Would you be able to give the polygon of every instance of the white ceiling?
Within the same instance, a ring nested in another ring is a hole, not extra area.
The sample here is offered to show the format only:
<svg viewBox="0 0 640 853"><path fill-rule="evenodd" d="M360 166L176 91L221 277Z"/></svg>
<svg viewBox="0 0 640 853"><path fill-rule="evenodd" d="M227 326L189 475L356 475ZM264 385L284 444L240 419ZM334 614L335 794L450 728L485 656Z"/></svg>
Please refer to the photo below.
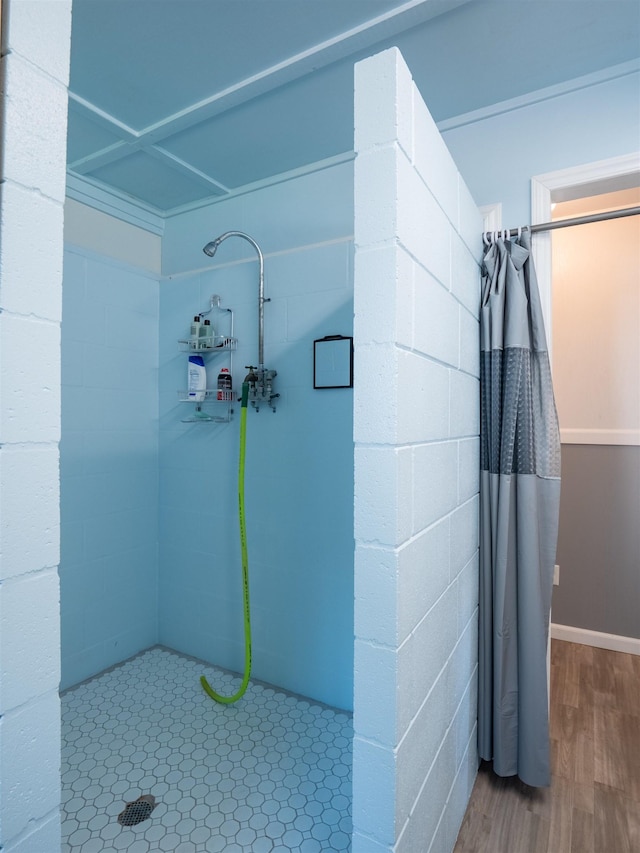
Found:
<svg viewBox="0 0 640 853"><path fill-rule="evenodd" d="M640 2L634 0L359 0L73 0L68 157L69 174L162 216L206 200L218 198L318 161L342 156L353 148L353 63L393 44L400 48L436 122L633 60L640 56Z"/></svg>

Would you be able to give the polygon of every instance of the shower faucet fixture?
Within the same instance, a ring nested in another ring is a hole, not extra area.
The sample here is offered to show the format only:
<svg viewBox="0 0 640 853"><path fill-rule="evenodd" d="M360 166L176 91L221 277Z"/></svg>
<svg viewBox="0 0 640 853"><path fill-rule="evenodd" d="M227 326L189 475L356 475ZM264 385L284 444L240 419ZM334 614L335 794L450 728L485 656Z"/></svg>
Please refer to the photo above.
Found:
<svg viewBox="0 0 640 853"><path fill-rule="evenodd" d="M275 399L280 395L273 392L273 381L278 372L274 370L267 370L264 366L264 303L271 300L264 297L264 263L262 253L256 241L247 234L240 231L230 231L224 233L205 245L203 251L208 257L213 257L221 243L228 238L234 236L239 237L249 242L257 252L259 264L258 313L258 367L251 366L247 368L250 372L245 380L249 385L249 399L257 412L261 403L265 403L275 412Z"/></svg>
<svg viewBox="0 0 640 853"><path fill-rule="evenodd" d="M250 365L245 367L250 371L243 381L249 385L249 394L248 398L251 402L252 406L258 411L261 403L268 405L275 414L275 401L280 395L273 392L273 380L277 374L274 370L261 369Z"/></svg>

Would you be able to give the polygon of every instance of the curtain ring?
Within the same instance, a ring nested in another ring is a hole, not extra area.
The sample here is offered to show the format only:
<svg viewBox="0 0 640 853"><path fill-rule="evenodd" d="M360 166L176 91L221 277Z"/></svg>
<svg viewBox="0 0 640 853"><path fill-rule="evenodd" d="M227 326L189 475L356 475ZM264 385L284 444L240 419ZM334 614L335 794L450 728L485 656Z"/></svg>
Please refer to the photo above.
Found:
<svg viewBox="0 0 640 853"><path fill-rule="evenodd" d="M483 232L482 238L483 236L483 243L487 248L490 244L490 243L488 239L488 234L487 232Z"/></svg>
<svg viewBox="0 0 640 853"><path fill-rule="evenodd" d="M494 231L492 237L494 243L496 243L498 238L498 232L496 231Z"/></svg>
<svg viewBox="0 0 640 853"><path fill-rule="evenodd" d="M517 234L518 241L520 241L522 233L522 229L519 225L518 230L518 236Z"/></svg>

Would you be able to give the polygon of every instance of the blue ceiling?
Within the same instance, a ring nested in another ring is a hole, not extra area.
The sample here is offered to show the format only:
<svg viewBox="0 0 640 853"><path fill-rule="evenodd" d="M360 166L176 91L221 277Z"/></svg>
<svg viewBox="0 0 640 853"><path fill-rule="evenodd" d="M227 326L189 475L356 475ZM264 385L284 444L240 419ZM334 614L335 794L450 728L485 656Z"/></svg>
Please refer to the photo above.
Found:
<svg viewBox="0 0 640 853"><path fill-rule="evenodd" d="M353 146L353 62L394 44L400 48L435 120L441 121L633 60L640 56L640 4L635 0L213 0L73 0L68 153L69 175L161 216L271 180L281 174L350 152Z"/></svg>

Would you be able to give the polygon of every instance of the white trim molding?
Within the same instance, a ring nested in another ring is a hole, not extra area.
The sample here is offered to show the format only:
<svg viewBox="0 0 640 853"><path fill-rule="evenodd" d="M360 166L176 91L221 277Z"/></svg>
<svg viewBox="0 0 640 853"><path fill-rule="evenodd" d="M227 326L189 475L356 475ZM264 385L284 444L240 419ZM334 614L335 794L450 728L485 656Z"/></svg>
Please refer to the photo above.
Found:
<svg viewBox="0 0 640 853"><path fill-rule="evenodd" d="M585 186L585 197L591 194L589 186L595 184L636 174L640 177L640 150L629 154L564 169L535 176L531 180L531 224L539 224L551 221L553 194L570 187ZM551 232L537 232L532 242L532 251L534 263L536 269L550 358L552 358L552 273Z"/></svg>
<svg viewBox="0 0 640 853"><path fill-rule="evenodd" d="M215 204L298 178L353 161L356 155L352 150L294 169L284 173L280 173L237 188L201 198L167 210L161 210L129 197L115 189L84 175L74 174L71 170L67 171L66 193L67 197L156 234L163 234L165 221L171 217ZM221 191L223 186L217 184Z"/></svg>
<svg viewBox="0 0 640 853"><path fill-rule="evenodd" d="M66 196L88 206L158 235L162 235L164 231L164 217L161 212L132 199L126 199L111 188L101 187L86 177L72 174L68 172L66 182Z"/></svg>
<svg viewBox="0 0 640 853"><path fill-rule="evenodd" d="M582 429L566 428L560 430L561 438L561 443L566 444L601 445L630 446L636 446L640 445L640 430L635 429Z"/></svg>
<svg viewBox="0 0 640 853"><path fill-rule="evenodd" d="M551 638L619 652L640 655L640 638L628 637L569 626L551 623L550 630Z"/></svg>
<svg viewBox="0 0 640 853"><path fill-rule="evenodd" d="M511 112L584 89L637 73L640 69L640 60L634 59L629 61L605 68L599 71L578 77L513 98L495 103L488 106L443 120L436 124L441 133L450 130L489 119L499 115Z"/></svg>
<svg viewBox="0 0 640 853"><path fill-rule="evenodd" d="M547 344L550 360L552 360L552 248L551 241L552 235L550 230L536 233L531 245L534 267L536 271L547 340ZM552 213L551 188L543 179L547 176L540 176L531 178L531 225L550 221Z"/></svg>
<svg viewBox="0 0 640 853"><path fill-rule="evenodd" d="M498 230L502 229L502 205L501 201L496 203L479 206L478 208L483 220L483 231L486 232Z"/></svg>
<svg viewBox="0 0 640 853"><path fill-rule="evenodd" d="M610 158L535 176L532 180L545 186L550 192L566 188L608 180L640 172L640 152L636 151L614 158ZM584 195L589 195L588 190Z"/></svg>

